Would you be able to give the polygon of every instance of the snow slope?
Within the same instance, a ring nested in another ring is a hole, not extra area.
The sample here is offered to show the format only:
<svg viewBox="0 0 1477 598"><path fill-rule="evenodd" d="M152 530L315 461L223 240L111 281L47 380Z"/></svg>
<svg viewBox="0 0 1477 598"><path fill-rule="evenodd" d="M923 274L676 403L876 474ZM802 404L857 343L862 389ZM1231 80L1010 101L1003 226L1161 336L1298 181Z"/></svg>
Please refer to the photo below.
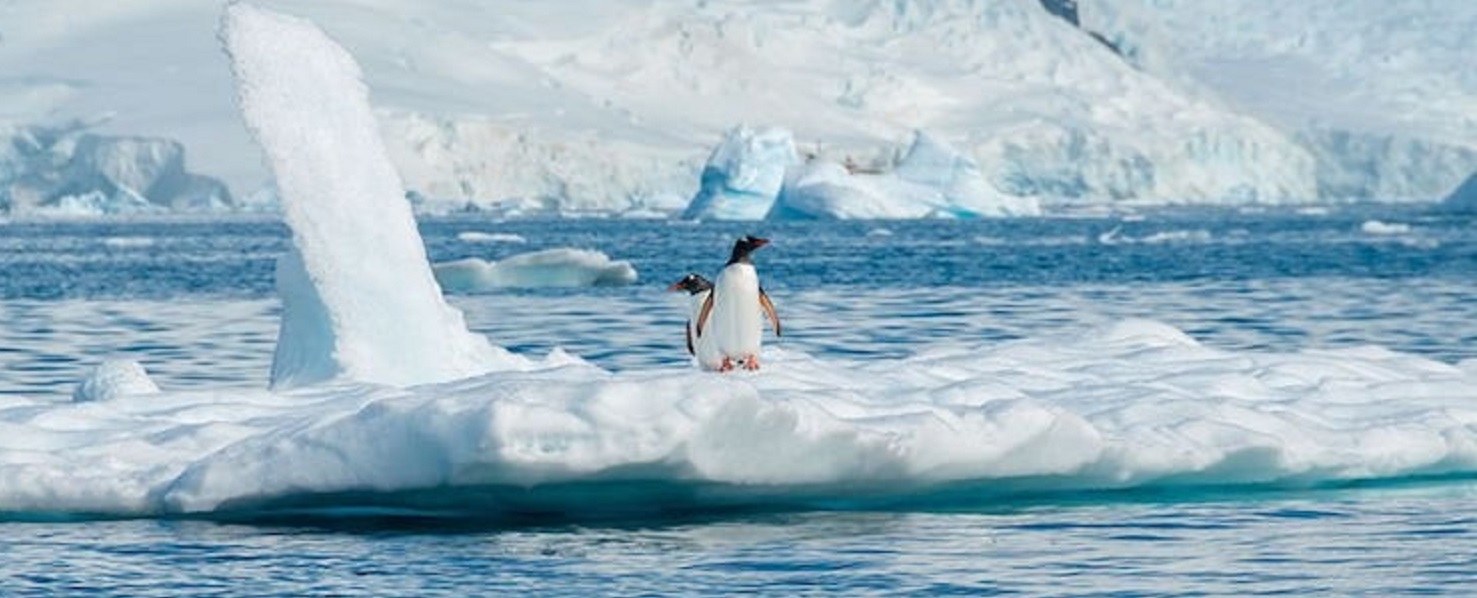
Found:
<svg viewBox="0 0 1477 598"><path fill-rule="evenodd" d="M968 154L995 195L1050 202L1219 203L1311 201L1349 198L1436 199L1477 168L1472 104L1477 88L1464 56L1472 55L1473 7L1467 3L1358 1L1345 4L1110 0L1078 3L1083 30L1048 12L1035 0L882 2L629 0L491 4L469 0L267 0L263 5L311 18L359 57L393 162L424 210L460 209L468 203L505 214L679 213L697 193L705 159L735 125L790 130L799 153L834 163L889 164L918 130ZM194 0L133 0L101 6L82 0L0 3L0 126L0 132L86 121L95 135L176 140L189 155L190 170L225 182L234 197L258 197L268 178L230 102L230 83L212 36L219 6ZM7 134L0 134L0 182L21 162L6 159Z"/></svg>

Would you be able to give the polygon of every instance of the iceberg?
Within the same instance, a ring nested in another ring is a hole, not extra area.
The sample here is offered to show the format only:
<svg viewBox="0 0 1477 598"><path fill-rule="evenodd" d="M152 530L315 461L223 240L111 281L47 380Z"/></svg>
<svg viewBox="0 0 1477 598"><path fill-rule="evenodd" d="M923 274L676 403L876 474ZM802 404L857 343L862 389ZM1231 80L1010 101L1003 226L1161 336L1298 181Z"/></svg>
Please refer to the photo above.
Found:
<svg viewBox="0 0 1477 598"><path fill-rule="evenodd" d="M889 172L867 172L818 159L793 169L779 198L767 218L773 220L806 219L867 219L972 218L996 216L1039 215L1040 208L1036 198L1012 196L999 192L984 179L982 171L974 161L941 141L917 131L907 152Z"/></svg>
<svg viewBox="0 0 1477 598"><path fill-rule="evenodd" d="M788 169L799 163L793 138L789 131L773 127L758 131L739 125L729 130L710 156L701 174L700 188L682 214L682 219L759 220L769 214L785 182Z"/></svg>
<svg viewBox="0 0 1477 598"><path fill-rule="evenodd" d="M702 187L681 216L685 219L747 220L968 218L1040 214L1039 204L1034 197L1018 197L999 193L984 177L978 163L936 138L918 130L903 157L880 168L858 167L849 156L841 163L811 153L803 163L797 159L792 133L777 127L756 131L747 127L732 128L714 150L703 172Z"/></svg>
<svg viewBox="0 0 1477 598"><path fill-rule="evenodd" d="M638 272L627 260L613 261L602 252L567 248L555 248L511 256L500 261L492 262L476 258L468 258L435 264L433 268L438 283L448 292L481 293L503 288L539 288L562 287L619 286L635 284Z"/></svg>

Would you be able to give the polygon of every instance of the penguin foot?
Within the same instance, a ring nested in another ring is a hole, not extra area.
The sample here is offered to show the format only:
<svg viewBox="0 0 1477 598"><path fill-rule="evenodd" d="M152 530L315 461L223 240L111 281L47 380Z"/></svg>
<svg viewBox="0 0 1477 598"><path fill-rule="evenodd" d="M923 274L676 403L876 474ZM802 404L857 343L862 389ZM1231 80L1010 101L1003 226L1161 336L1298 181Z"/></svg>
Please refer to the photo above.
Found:
<svg viewBox="0 0 1477 598"><path fill-rule="evenodd" d="M744 368L748 371L756 371L760 369L760 364L757 356L749 356L744 362Z"/></svg>
<svg viewBox="0 0 1477 598"><path fill-rule="evenodd" d="M733 362L730 357L725 356L719 366L717 371L722 372L727 372L732 371L735 367Z"/></svg>

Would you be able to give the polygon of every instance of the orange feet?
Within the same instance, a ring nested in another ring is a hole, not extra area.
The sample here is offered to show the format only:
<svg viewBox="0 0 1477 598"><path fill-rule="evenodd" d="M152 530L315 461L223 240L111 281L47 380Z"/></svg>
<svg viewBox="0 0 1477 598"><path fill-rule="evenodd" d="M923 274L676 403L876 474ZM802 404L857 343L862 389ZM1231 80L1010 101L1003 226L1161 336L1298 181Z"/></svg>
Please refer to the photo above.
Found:
<svg viewBox="0 0 1477 598"><path fill-rule="evenodd" d="M759 370L760 366L759 360L757 355L750 355L744 362L744 369L750 371L755 371Z"/></svg>

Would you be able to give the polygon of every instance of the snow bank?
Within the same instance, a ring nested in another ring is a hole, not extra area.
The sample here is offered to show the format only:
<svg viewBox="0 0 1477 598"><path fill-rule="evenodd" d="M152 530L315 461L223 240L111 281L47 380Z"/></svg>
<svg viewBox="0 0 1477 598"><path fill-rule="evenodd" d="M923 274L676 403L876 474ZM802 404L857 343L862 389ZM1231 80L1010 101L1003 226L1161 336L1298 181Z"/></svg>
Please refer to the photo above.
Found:
<svg viewBox="0 0 1477 598"><path fill-rule="evenodd" d="M512 256L500 261L491 262L476 258L470 258L434 264L434 272L437 280L447 292L478 293L503 288L524 288L621 286L633 284L637 279L637 271L627 260L613 261L603 252L566 248L556 248Z"/></svg>
<svg viewBox="0 0 1477 598"><path fill-rule="evenodd" d="M269 158L295 250L278 263L278 288L285 305L273 370L272 385L284 388L339 378L400 385L445 381L522 363L466 328L461 312L446 304L433 277L403 187L383 148L357 65L343 49L308 22L239 3L229 5L220 31L237 78L241 112Z"/></svg>

